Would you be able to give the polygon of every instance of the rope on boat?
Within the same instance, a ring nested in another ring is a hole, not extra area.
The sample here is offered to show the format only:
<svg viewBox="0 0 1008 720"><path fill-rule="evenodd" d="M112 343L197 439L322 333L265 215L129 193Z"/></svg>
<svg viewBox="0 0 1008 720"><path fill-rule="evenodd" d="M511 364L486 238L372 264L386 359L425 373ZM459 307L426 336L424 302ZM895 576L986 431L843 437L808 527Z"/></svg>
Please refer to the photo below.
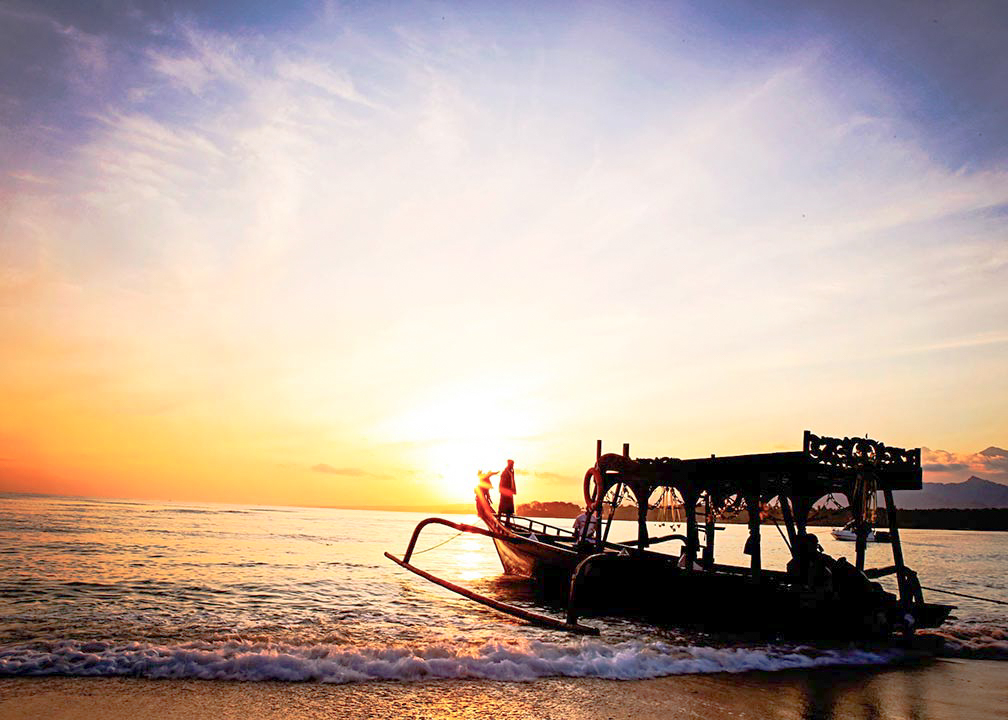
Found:
<svg viewBox="0 0 1008 720"><path fill-rule="evenodd" d="M784 542L789 551L793 552L791 545L780 526L776 518L773 517L774 523Z"/></svg>
<svg viewBox="0 0 1008 720"><path fill-rule="evenodd" d="M1000 600L951 591L922 585L921 587L926 590L972 599L979 600L1004 605L1008 605L1008 602Z"/></svg>
<svg viewBox="0 0 1008 720"><path fill-rule="evenodd" d="M440 543L434 545L419 551L415 551L411 554L415 555L424 553L442 546L464 534L465 531L459 531L457 534Z"/></svg>

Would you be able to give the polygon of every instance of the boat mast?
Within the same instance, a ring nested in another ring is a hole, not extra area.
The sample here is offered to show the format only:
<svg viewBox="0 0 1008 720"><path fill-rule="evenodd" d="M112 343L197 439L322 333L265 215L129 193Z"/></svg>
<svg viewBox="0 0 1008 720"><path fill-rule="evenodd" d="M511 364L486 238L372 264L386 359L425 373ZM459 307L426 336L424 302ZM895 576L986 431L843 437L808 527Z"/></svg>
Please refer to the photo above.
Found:
<svg viewBox="0 0 1008 720"><path fill-rule="evenodd" d="M760 507L758 490L754 494L751 488L746 496L746 503L748 518L749 537L745 547L750 555L750 567L753 581L758 581L761 574L761 534Z"/></svg>

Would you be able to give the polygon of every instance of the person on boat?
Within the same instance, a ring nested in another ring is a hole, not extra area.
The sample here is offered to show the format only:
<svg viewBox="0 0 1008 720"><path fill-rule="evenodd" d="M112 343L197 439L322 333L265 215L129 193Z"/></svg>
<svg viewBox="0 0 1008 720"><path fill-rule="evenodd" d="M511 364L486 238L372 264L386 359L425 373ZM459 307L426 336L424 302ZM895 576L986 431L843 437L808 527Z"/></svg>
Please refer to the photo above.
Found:
<svg viewBox="0 0 1008 720"><path fill-rule="evenodd" d="M824 555L824 559L830 570L832 581L833 590L835 594L841 597L851 598L878 593L881 589L880 585L869 580L863 571L859 570L844 557L834 559Z"/></svg>
<svg viewBox="0 0 1008 720"><path fill-rule="evenodd" d="M498 487L500 496L498 511L498 515L505 516L509 518L514 514L514 496L516 493L516 488L514 474L514 460L508 459L506 468L500 474L500 478Z"/></svg>
<svg viewBox="0 0 1008 720"><path fill-rule="evenodd" d="M588 503L585 507L584 511L576 517L573 526L574 534L581 540L584 532L583 540L595 540L598 536L599 532L600 520L598 516L594 516L589 524L589 517L592 516L592 504ZM586 524L588 526L586 531L585 529Z"/></svg>
<svg viewBox="0 0 1008 720"><path fill-rule="evenodd" d="M821 547L816 536L810 533L798 537L797 551L786 567L787 572L809 587L827 587L832 585L832 574Z"/></svg>

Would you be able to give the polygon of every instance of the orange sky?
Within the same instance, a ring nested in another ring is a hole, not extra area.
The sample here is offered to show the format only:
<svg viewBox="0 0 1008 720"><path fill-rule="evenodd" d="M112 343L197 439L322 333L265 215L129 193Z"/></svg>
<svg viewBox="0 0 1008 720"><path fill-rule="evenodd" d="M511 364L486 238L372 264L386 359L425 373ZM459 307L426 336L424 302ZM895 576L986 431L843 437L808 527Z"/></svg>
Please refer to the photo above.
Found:
<svg viewBox="0 0 1008 720"><path fill-rule="evenodd" d="M826 435L870 435L893 445L928 447L926 481L960 481L972 473L1008 483L1008 467L995 446L1008 444L1008 173L1003 148L979 145L981 111L932 106L912 77L848 51L840 24L744 42L698 10L626 11L604 4L570 14L505 11L493 27L461 10L434 25L422 13L391 17L344 15L249 28L206 18L118 18L99 28L80 19L4 9L4 67L35 67L0 135L0 321L0 490L188 500L317 505L399 505L468 501L477 471L517 460L520 500L575 499L598 437L615 450L628 440L635 455L697 456L800 448L804 428Z"/></svg>

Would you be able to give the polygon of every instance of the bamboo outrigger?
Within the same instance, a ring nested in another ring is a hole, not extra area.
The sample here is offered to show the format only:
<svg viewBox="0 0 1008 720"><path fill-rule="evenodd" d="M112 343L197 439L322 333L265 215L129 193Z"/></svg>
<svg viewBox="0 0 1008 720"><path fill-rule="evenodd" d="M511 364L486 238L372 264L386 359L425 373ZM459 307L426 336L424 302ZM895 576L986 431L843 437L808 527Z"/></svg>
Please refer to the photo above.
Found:
<svg viewBox="0 0 1008 720"><path fill-rule="evenodd" d="M593 514L579 534L524 517L497 517L485 486L477 490L476 509L487 530L431 517L418 525L403 560L385 554L400 565L460 594L537 624L577 632L595 630L578 622L583 614L638 614L664 623L803 635L886 636L941 625L953 607L925 602L917 575L904 564L892 491L921 489L920 450L897 449L866 438L827 438L805 431L802 451L691 459L667 458L631 458L626 443L621 454L603 454L600 440L596 447L596 462L584 475L584 493ZM432 522L491 537L506 573L524 577L562 594L566 607L566 622L494 600L430 575L409 563L419 532ZM806 524L817 501L833 493L847 497L856 538L854 564L824 554ZM715 563L715 520L725 512L743 507L748 511L747 568ZM763 569L761 550L761 512L774 498L778 502L792 556L786 571ZM686 509L685 533L650 538L646 522L650 498L655 491L676 492ZM884 494L893 556L892 566L865 569L870 511L877 491ZM616 508L630 494L638 508L636 541L616 543L607 540ZM679 556L648 549L659 542L680 542ZM895 574L899 594L887 593L875 579ZM600 531L588 537L593 522Z"/></svg>

